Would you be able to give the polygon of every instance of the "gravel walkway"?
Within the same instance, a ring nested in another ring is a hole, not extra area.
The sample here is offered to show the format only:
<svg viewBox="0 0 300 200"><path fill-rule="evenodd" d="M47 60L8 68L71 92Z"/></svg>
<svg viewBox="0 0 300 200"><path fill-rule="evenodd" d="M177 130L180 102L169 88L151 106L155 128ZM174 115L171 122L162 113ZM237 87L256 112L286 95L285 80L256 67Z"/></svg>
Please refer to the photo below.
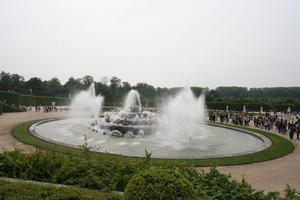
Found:
<svg viewBox="0 0 300 200"><path fill-rule="evenodd" d="M243 176L248 183L249 183L256 189L265 191L269 192L274 191L278 191L283 193L288 183L292 188L295 188L300 193L300 151L299 147L300 143L300 140L294 139L293 141L295 148L294 152L284 157L277 159L265 162L233 166L226 166L216 167L219 171L225 174L230 174L234 180L242 181ZM206 168L197 168L200 170L209 170ZM276 131L272 130L274 134L279 134L274 132ZM287 136L284 137L288 138ZM296 136L293 137L296 138Z"/></svg>
<svg viewBox="0 0 300 200"><path fill-rule="evenodd" d="M5 113L1 115L0 116L0 153L6 151L12 151L16 149L16 148L24 151L25 152L30 152L34 151L35 148L31 146L22 143L16 140L11 134L12 130L16 125L26 121L36 120L38 119L56 117L61 117L65 115L67 113L63 112L44 113L36 112L23 112L19 113Z"/></svg>
<svg viewBox="0 0 300 200"><path fill-rule="evenodd" d="M244 177L252 185L258 190L273 191L278 191L283 192L287 184L291 185L295 189L300 192L300 148L299 150L300 140L293 140L296 147L295 151L293 153L281 158L275 160L245 165L233 166L218 167L218 170L226 174L230 173L235 180L240 180ZM4 114L0 116L0 152L7 151L11 151L17 148L25 151L26 152L32 152L34 149L34 147L27 145L21 143L15 140L11 134L11 131L13 127L22 122L45 118L56 117L61 117L65 115L65 112L44 113L29 112L25 113L10 113ZM200 170L204 168L199 168Z"/></svg>

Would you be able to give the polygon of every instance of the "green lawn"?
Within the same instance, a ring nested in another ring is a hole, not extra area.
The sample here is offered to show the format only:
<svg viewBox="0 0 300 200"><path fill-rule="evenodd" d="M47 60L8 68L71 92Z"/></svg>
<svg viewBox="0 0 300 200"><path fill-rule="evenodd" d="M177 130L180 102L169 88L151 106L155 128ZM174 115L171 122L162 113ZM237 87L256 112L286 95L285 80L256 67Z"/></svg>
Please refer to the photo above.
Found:
<svg viewBox="0 0 300 200"><path fill-rule="evenodd" d="M274 159L285 156L294 151L294 147L293 143L286 139L274 134L261 130L246 127L231 125L231 124L227 127L233 128L237 128L242 129L260 134L265 136L269 138L272 142L272 146L262 151L246 155L239 156L218 158L202 159L151 159L151 165L164 165L187 166L201 167L214 166L237 165L246 164L265 161ZM49 149L63 153L78 156L82 156L82 150L51 143L40 139L32 135L29 130L30 125L38 121L32 121L23 123L14 128L13 133L14 137L18 140L26 144L32 145L38 148L45 149ZM114 155L105 153L93 152L89 152L92 156L96 158L107 159L113 159L122 162L138 161L145 158L128 157L126 156Z"/></svg>

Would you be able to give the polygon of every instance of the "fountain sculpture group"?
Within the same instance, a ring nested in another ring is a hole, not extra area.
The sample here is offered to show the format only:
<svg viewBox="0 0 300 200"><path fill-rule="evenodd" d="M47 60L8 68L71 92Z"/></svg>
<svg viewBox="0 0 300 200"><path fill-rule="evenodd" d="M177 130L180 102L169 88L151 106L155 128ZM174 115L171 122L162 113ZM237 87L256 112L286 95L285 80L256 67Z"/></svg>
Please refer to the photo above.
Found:
<svg viewBox="0 0 300 200"><path fill-rule="evenodd" d="M120 137L133 137L138 135L140 136L156 134L162 138L165 136L171 139L174 135L178 140L178 136L191 139L194 134L195 124L201 124L204 120L204 100L202 97L196 98L193 94L190 88L184 88L177 96L169 98L158 113L158 109L147 110L143 110L139 93L135 90L131 90L126 97L123 107L103 114L104 118L98 118L104 100L102 96L97 96L95 92L95 85L92 83L88 90L82 92L75 96L71 106L72 109L77 108L80 103L82 108L83 107L85 111L90 111L94 118L94 120L89 127L94 131L106 135L110 135ZM178 131L182 133L177 134Z"/></svg>

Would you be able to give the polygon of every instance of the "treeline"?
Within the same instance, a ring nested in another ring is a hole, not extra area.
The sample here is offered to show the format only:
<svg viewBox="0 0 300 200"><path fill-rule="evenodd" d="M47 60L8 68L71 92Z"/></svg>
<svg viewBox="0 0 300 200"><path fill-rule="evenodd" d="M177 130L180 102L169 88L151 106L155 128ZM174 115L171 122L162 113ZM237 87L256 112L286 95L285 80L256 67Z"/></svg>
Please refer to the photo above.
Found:
<svg viewBox="0 0 300 200"><path fill-rule="evenodd" d="M279 87L259 88L249 88L249 89L245 87L219 87L214 90L210 90L210 97L213 98L265 98L283 98L300 99L300 87Z"/></svg>
<svg viewBox="0 0 300 200"><path fill-rule="evenodd" d="M53 78L49 80L42 80L41 78L35 77L25 80L23 76L16 74L12 74L2 71L0 74L0 91L7 91L10 93L18 93L23 95L15 105L33 105L45 102L32 98L32 96L45 96L41 99L48 97L61 97L67 99L80 91L88 88L92 82L95 82L96 93L104 96L106 105L112 105L117 106L121 104L125 95L132 89L138 90L140 94L143 106L158 106L165 97L176 94L181 88L169 88L155 87L146 83L140 83L133 85L116 77L108 78L104 78L100 81L95 81L93 77L88 75L78 78L70 77L66 83L62 84L58 78ZM290 106L293 111L297 110L300 111L300 87L283 87L261 88L231 87L219 87L215 89L212 89L200 87L192 87L193 92L197 96L205 93L208 108L224 110L228 105L231 110L242 110L243 105L246 105L249 111L258 111L261 106L266 110L282 111L287 109ZM7 100L0 95L0 100ZM67 100L62 100L61 102L67 103ZM26 98L29 100L22 100L22 98ZM52 101L48 99L47 104Z"/></svg>
<svg viewBox="0 0 300 200"><path fill-rule="evenodd" d="M81 78L70 77L66 83L62 84L58 78L53 78L49 80L43 80L37 77L33 77L26 81L23 76L16 74L12 74L2 71L0 74L0 91L6 91L10 93L22 94L25 96L39 96L61 97L68 98L74 95L80 91L88 88L92 82L95 82L95 89L97 94L100 94L105 97L105 101L107 105L120 105L123 101L124 96L132 89L135 89L139 91L143 105L150 106L155 106L159 103L161 99L176 93L181 88L156 88L146 83L140 83L133 85L116 77L109 78L104 78L100 81L95 81L93 77L88 75ZM28 105L28 102L34 100L22 101L22 96L19 100L13 101L15 105ZM203 92L203 88L193 87L194 93L198 96ZM12 95L6 99L7 104L11 98L17 98L16 95ZM31 105L35 104L34 101ZM1 93L0 95L0 101L1 99Z"/></svg>

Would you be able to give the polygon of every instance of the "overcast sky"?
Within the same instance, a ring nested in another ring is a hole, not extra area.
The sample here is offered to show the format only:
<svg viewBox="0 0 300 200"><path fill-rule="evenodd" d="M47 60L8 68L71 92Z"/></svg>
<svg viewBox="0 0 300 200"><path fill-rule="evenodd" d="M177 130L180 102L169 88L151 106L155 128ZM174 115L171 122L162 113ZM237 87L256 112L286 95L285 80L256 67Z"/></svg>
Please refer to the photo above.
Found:
<svg viewBox="0 0 300 200"><path fill-rule="evenodd" d="M116 76L131 83L144 82L157 86L168 87L189 85L214 87L231 85L252 87L273 86L300 86L300 0L294 0L81 0L0 0L0 69L12 73L22 74L26 79L36 76L46 79L57 77L64 83L70 76L81 77L87 74L94 76L96 81L105 76Z"/></svg>

